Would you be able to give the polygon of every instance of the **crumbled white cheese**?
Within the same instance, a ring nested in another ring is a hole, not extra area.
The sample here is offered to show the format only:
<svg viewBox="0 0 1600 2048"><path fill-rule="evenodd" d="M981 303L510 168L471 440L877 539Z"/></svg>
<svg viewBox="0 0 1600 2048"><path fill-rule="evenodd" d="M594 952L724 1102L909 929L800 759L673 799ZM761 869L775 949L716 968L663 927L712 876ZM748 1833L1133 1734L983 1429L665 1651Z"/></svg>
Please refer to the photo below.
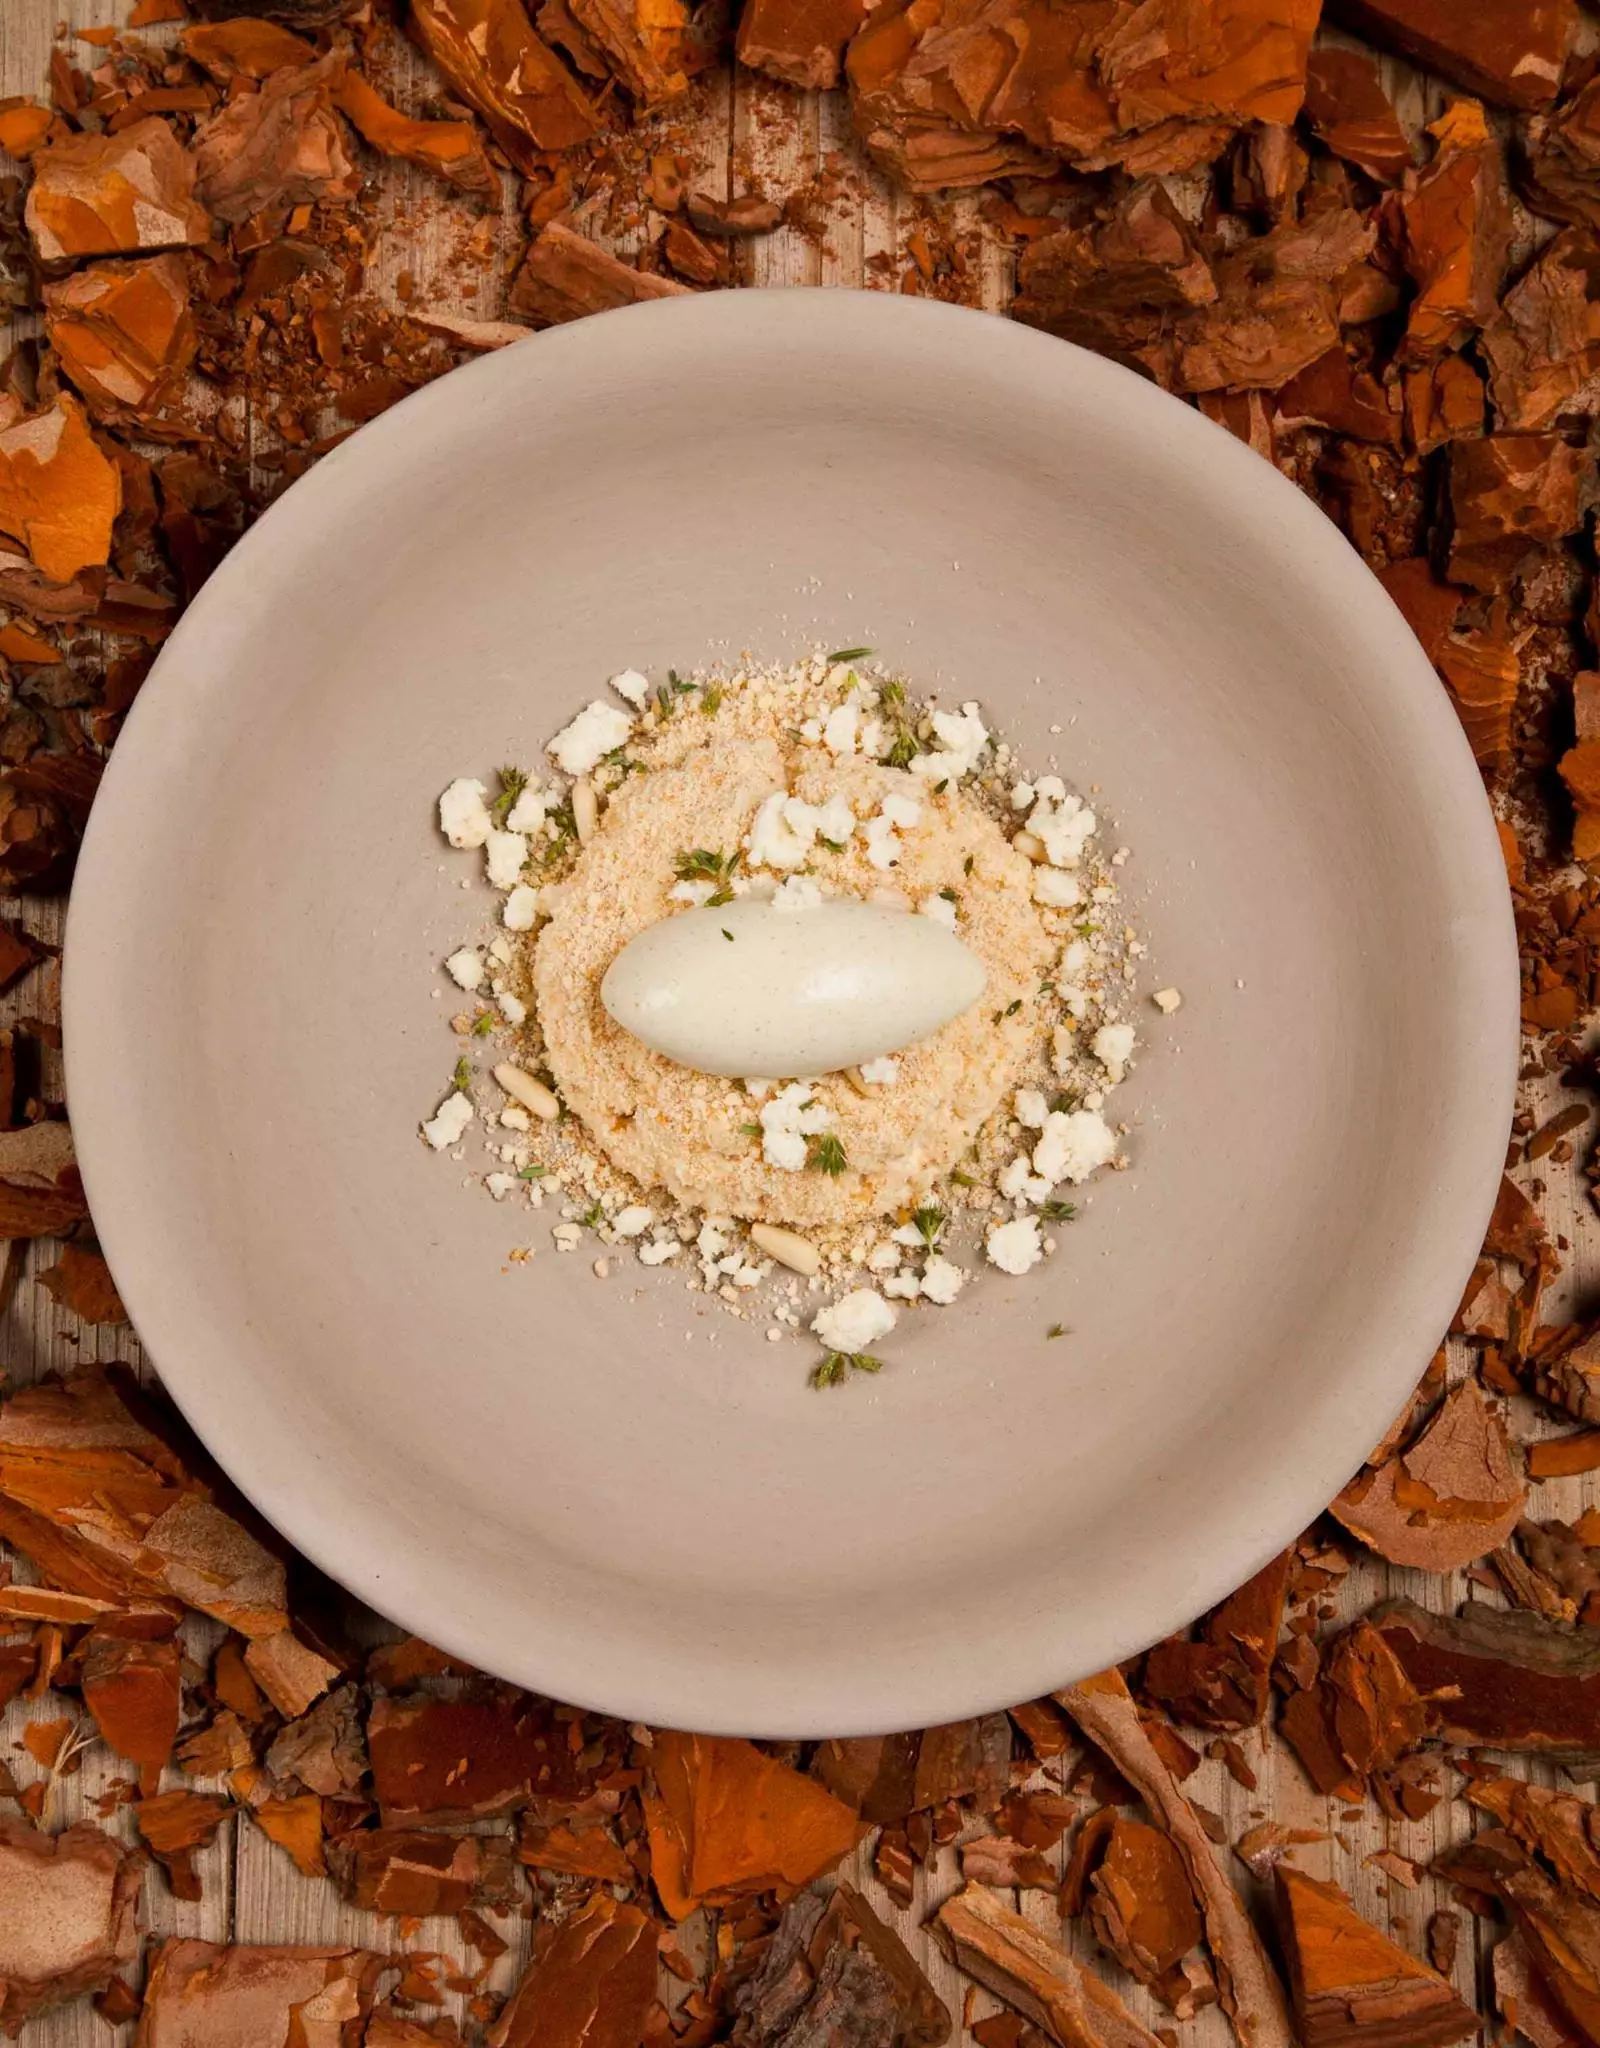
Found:
<svg viewBox="0 0 1600 2048"><path fill-rule="evenodd" d="M502 920L507 930L518 932L525 932L532 929L539 913L540 903L540 890L527 884L517 884L507 897L502 913Z"/></svg>
<svg viewBox="0 0 1600 2048"><path fill-rule="evenodd" d="M898 1314L879 1293L869 1288L856 1288L815 1316L811 1328L829 1350L851 1354L859 1352L894 1329Z"/></svg>
<svg viewBox="0 0 1600 2048"><path fill-rule="evenodd" d="M517 1175L499 1170L486 1175L484 1184L487 1190L495 1201L503 1200L518 1186Z"/></svg>
<svg viewBox="0 0 1600 2048"><path fill-rule="evenodd" d="M1095 1033L1091 1043L1092 1054L1106 1067L1112 1086L1120 1083L1124 1078L1135 1047L1135 1028L1129 1023L1109 1023L1101 1026Z"/></svg>
<svg viewBox="0 0 1600 2048"><path fill-rule="evenodd" d="M914 1272L899 1272L882 1282L883 1294L896 1299L915 1300L921 1291L921 1282Z"/></svg>
<svg viewBox="0 0 1600 2048"><path fill-rule="evenodd" d="M772 908L785 912L799 912L821 907L825 899L821 886L811 877L803 875L790 875L778 886L771 899Z"/></svg>
<svg viewBox="0 0 1600 2048"><path fill-rule="evenodd" d="M1044 844L1047 862L1057 868L1071 868L1077 865L1097 826L1096 814L1084 805L1080 797L1067 791L1059 777L1046 776L1035 785L1036 800L1028 818L1028 830Z"/></svg>
<svg viewBox="0 0 1600 2048"><path fill-rule="evenodd" d="M444 966L451 979L462 989L469 992L476 990L483 982L485 970L482 955L473 948L461 948L446 959Z"/></svg>
<svg viewBox="0 0 1600 2048"><path fill-rule="evenodd" d="M652 687L647 677L631 667L609 678L610 687L638 710L644 710L651 699Z"/></svg>
<svg viewBox="0 0 1600 2048"><path fill-rule="evenodd" d="M613 1221L612 1226L617 1237L627 1239L638 1237L656 1221L654 1212L649 1206L641 1204L630 1204L619 1211Z"/></svg>
<svg viewBox="0 0 1600 2048"><path fill-rule="evenodd" d="M836 794L820 806L805 808L813 814L818 839L833 847L841 847L851 838L856 826L856 820L848 798L841 794Z"/></svg>
<svg viewBox="0 0 1600 2048"><path fill-rule="evenodd" d="M931 780L958 779L974 770L991 737L979 714L979 705L975 701L964 704L960 714L934 710L931 720L938 751L916 756L909 765L912 773Z"/></svg>
<svg viewBox="0 0 1600 2048"><path fill-rule="evenodd" d="M447 1151L458 1143L475 1118L475 1110L472 1101L464 1092L456 1091L446 1098L433 1118L421 1124L422 1134L429 1145L437 1151Z"/></svg>
<svg viewBox="0 0 1600 2048"><path fill-rule="evenodd" d="M1044 1256L1038 1221L1035 1217L1023 1217L991 1227L986 1236L986 1252L990 1263L1009 1274L1021 1276L1039 1264Z"/></svg>
<svg viewBox="0 0 1600 2048"><path fill-rule="evenodd" d="M703 1259L714 1263L728 1253L731 1241L730 1233L736 1228L730 1219L708 1217L703 1220L696 1239L696 1248Z"/></svg>
<svg viewBox="0 0 1600 2048"><path fill-rule="evenodd" d="M799 803L800 818L793 819L787 815L789 808L799 802L780 789L768 796L759 807L746 840L750 865L785 870L800 868L808 857L816 835L814 826L807 830L808 819L813 807Z"/></svg>
<svg viewBox="0 0 1600 2048"><path fill-rule="evenodd" d="M678 1241L670 1237L660 1236L639 1247L638 1256L640 1263L651 1267L662 1265L677 1255L681 1247Z"/></svg>
<svg viewBox="0 0 1600 2048"><path fill-rule="evenodd" d="M579 1224L568 1222L564 1222L553 1226L552 1237L559 1252L568 1253L577 1249L582 1234Z"/></svg>
<svg viewBox="0 0 1600 2048"><path fill-rule="evenodd" d="M505 821L508 830L527 835L539 831L554 799L553 792L544 789L535 778L530 778L518 796Z"/></svg>
<svg viewBox="0 0 1600 2048"><path fill-rule="evenodd" d="M1042 1128L1049 1112L1047 1100L1042 1091L1024 1088L1017 1091L1014 1100L1015 1113L1018 1120L1024 1127L1037 1129Z"/></svg>
<svg viewBox="0 0 1600 2048"><path fill-rule="evenodd" d="M884 1055L862 1063L858 1069L861 1080L869 1085L880 1086L893 1085L898 1079L900 1068L899 1060L891 1055Z"/></svg>
<svg viewBox="0 0 1600 2048"><path fill-rule="evenodd" d="M498 1121L502 1127L522 1132L531 1131L533 1120L528 1110L521 1105L515 1102L506 1104L499 1112Z"/></svg>
<svg viewBox="0 0 1600 2048"><path fill-rule="evenodd" d="M1010 1201L1038 1202L1047 1198L1054 1183L1034 1174L1028 1153L1019 1153L1002 1168L996 1180L998 1191Z"/></svg>
<svg viewBox="0 0 1600 2048"><path fill-rule="evenodd" d="M857 704L848 700L831 712L822 724L822 742L837 759L853 755L858 748L860 716Z"/></svg>
<svg viewBox="0 0 1600 2048"><path fill-rule="evenodd" d="M923 1298L937 1305L948 1305L955 1300L967 1278L966 1271L940 1255L936 1255L927 1262L922 1275L921 1290Z"/></svg>
<svg viewBox="0 0 1600 2048"><path fill-rule="evenodd" d="M914 827L921 819L921 805L914 800L895 793L885 798L878 814L867 821L864 829L869 863L876 868L885 871L893 868L899 861L901 849L896 832Z"/></svg>
<svg viewBox="0 0 1600 2048"><path fill-rule="evenodd" d="M868 1253L866 1263L869 1270L880 1273L893 1271L902 1263L902 1253L899 1246L891 1240L882 1240L874 1245Z"/></svg>
<svg viewBox="0 0 1600 2048"><path fill-rule="evenodd" d="M763 1156L768 1164L790 1172L805 1168L808 1149L806 1139L828 1129L833 1119L827 1106L815 1099L810 1085L803 1081L789 1084L761 1106L759 1116L763 1134Z"/></svg>
<svg viewBox="0 0 1600 2048"><path fill-rule="evenodd" d="M499 1008L506 1021L514 1027L520 1027L526 1022L528 1011L526 1003L512 992L503 990L497 993L496 1000Z"/></svg>
<svg viewBox="0 0 1600 2048"><path fill-rule="evenodd" d="M522 833L506 830L491 829L486 840L486 874L490 885L502 891L509 891L516 887L528 854L527 840Z"/></svg>
<svg viewBox="0 0 1600 2048"><path fill-rule="evenodd" d="M1045 907L1065 909L1075 907L1082 898L1078 882L1070 875L1048 866L1040 866L1033 869L1031 891L1034 901Z"/></svg>
<svg viewBox="0 0 1600 2048"><path fill-rule="evenodd" d="M907 1223L896 1227L892 1234L892 1238L895 1243L914 1249L923 1249L926 1245L927 1241L923 1233L915 1223Z"/></svg>
<svg viewBox="0 0 1600 2048"><path fill-rule="evenodd" d="M1183 999L1179 990L1174 987L1155 992L1151 999L1158 1009L1168 1015L1175 1013L1181 1006Z"/></svg>
<svg viewBox="0 0 1600 2048"><path fill-rule="evenodd" d="M490 958L500 966L509 966L514 962L515 952L509 940L502 935L497 935L489 944L487 950Z"/></svg>
<svg viewBox="0 0 1600 2048"><path fill-rule="evenodd" d="M1117 1138L1096 1109L1080 1109L1067 1113L1053 1112L1048 1118L1033 1154L1034 1171L1053 1185L1063 1181L1079 1184L1116 1156Z"/></svg>
<svg viewBox="0 0 1600 2048"><path fill-rule="evenodd" d="M451 846L460 849L471 849L483 846L494 824L485 801L486 791L483 783L474 779L461 778L452 782L442 794L438 806L441 831Z"/></svg>
<svg viewBox="0 0 1600 2048"><path fill-rule="evenodd" d="M548 744L547 751L561 769L574 776L586 775L595 768L607 753L624 744L632 731L634 720L629 714L596 699L592 702Z"/></svg>
<svg viewBox="0 0 1600 2048"><path fill-rule="evenodd" d="M669 900L699 907L705 905L713 894L718 893L718 885L710 879L696 879L676 881L668 892Z"/></svg>
<svg viewBox="0 0 1600 2048"><path fill-rule="evenodd" d="M1024 779L1020 779L1012 785L1010 792L1010 802L1013 809L1024 812L1034 803L1036 793L1034 785Z"/></svg>
<svg viewBox="0 0 1600 2048"><path fill-rule="evenodd" d="M743 1078L741 1084L745 1093L753 1100L760 1101L770 1094L777 1084L773 1078L748 1076Z"/></svg>
<svg viewBox="0 0 1600 2048"><path fill-rule="evenodd" d="M957 930L957 905L946 896L939 894L931 894L918 905L918 912L952 931Z"/></svg>

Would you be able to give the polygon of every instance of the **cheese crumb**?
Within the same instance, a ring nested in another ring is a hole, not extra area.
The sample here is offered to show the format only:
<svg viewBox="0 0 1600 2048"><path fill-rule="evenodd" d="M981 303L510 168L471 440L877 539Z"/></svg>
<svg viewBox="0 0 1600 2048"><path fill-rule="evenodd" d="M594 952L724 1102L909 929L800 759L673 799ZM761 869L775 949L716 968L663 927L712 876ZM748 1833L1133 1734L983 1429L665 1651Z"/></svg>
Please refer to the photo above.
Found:
<svg viewBox="0 0 1600 2048"><path fill-rule="evenodd" d="M446 1098L433 1118L421 1124L422 1136L435 1151L447 1151L458 1143L474 1120L476 1114L472 1101L464 1092L456 1091Z"/></svg>
<svg viewBox="0 0 1600 2048"><path fill-rule="evenodd" d="M1181 1007L1183 998L1179 990L1173 987L1154 992L1151 999L1155 1005L1163 1014L1170 1015L1174 1013Z"/></svg>
<svg viewBox="0 0 1600 2048"><path fill-rule="evenodd" d="M931 894L918 905L918 913L954 932L957 928L957 905L947 897L939 894Z"/></svg>
<svg viewBox="0 0 1600 2048"><path fill-rule="evenodd" d="M592 702L549 743L547 751L561 769L574 776L586 775L599 764L605 754L624 744L631 733L634 721L630 715L597 699Z"/></svg>
<svg viewBox="0 0 1600 2048"><path fill-rule="evenodd" d="M1059 869L1076 867L1097 828L1097 816L1074 794L1068 792L1059 777L1046 776L1036 784L1036 800L1028 819L1028 828L1044 845L1048 862Z"/></svg>
<svg viewBox="0 0 1600 2048"><path fill-rule="evenodd" d="M928 780L958 779L974 770L991 736L979 716L979 705L974 701L965 704L959 714L935 710L930 720L939 746L937 751L916 756L910 764L911 772Z"/></svg>
<svg viewBox="0 0 1600 2048"><path fill-rule="evenodd" d="M812 877L801 875L789 875L770 898L773 909L784 912L799 912L821 907L825 899L821 886Z"/></svg>
<svg viewBox="0 0 1600 2048"><path fill-rule="evenodd" d="M558 1251L566 1253L576 1250L581 1238L581 1229L576 1223L564 1222L553 1226L552 1236Z"/></svg>
<svg viewBox="0 0 1600 2048"><path fill-rule="evenodd" d="M502 913L502 920L507 931L522 932L531 930L538 917L540 905L540 891L529 884L518 884L507 897Z"/></svg>
<svg viewBox="0 0 1600 2048"><path fill-rule="evenodd" d="M868 820L864 828L868 860L875 868L886 871L897 865L901 851L896 832L914 827L921 820L922 806L915 800L895 793L885 798L877 815Z"/></svg>
<svg viewBox="0 0 1600 2048"><path fill-rule="evenodd" d="M1108 1023L1098 1028L1091 1042L1092 1053L1106 1067L1112 1085L1120 1083L1124 1078L1135 1047L1136 1034L1133 1025L1125 1023Z"/></svg>
<svg viewBox="0 0 1600 2048"><path fill-rule="evenodd" d="M1042 1092L1034 1089L1022 1088L1015 1093L1014 1104L1017 1120L1026 1128L1042 1129L1049 1112L1047 1100Z"/></svg>
<svg viewBox="0 0 1600 2048"><path fill-rule="evenodd" d="M869 1270L882 1273L895 1271L902 1262L902 1252L897 1244L889 1240L883 1240L874 1245L868 1253L865 1262Z"/></svg>
<svg viewBox="0 0 1600 2048"><path fill-rule="evenodd" d="M900 1068L899 1059L891 1055L884 1055L862 1063L857 1070L863 1082L876 1086L893 1085L898 1079Z"/></svg>
<svg viewBox="0 0 1600 2048"><path fill-rule="evenodd" d="M638 710L646 709L651 696L651 685L647 677L631 667L609 678L609 686Z"/></svg>
<svg viewBox="0 0 1600 2048"><path fill-rule="evenodd" d="M1045 907L1064 909L1075 907L1081 901L1081 892L1077 881L1070 875L1048 866L1039 866L1034 869L1032 879L1032 896L1035 901Z"/></svg>
<svg viewBox="0 0 1600 2048"><path fill-rule="evenodd" d="M517 886L528 852L527 840L521 832L491 829L486 840L486 875L491 885L502 891L509 891Z"/></svg>
<svg viewBox="0 0 1600 2048"><path fill-rule="evenodd" d="M878 1292L870 1288L856 1288L818 1314L810 1327L829 1350L849 1354L859 1353L894 1329L898 1314Z"/></svg>
<svg viewBox="0 0 1600 2048"><path fill-rule="evenodd" d="M1116 1156L1117 1138L1096 1109L1080 1109L1068 1113L1054 1112L1049 1115L1033 1155L1034 1170L1053 1186L1063 1180L1077 1185Z"/></svg>
<svg viewBox="0 0 1600 2048"><path fill-rule="evenodd" d="M966 1271L940 1255L935 1255L928 1262L922 1274L921 1291L923 1298L937 1305L948 1305L955 1300L967 1278Z"/></svg>
<svg viewBox="0 0 1600 2048"><path fill-rule="evenodd" d="M833 1120L828 1107L815 1099L810 1084L802 1081L790 1084L760 1106L759 1117L763 1133L763 1156L768 1164L789 1171L798 1171L805 1168L808 1150L806 1139L827 1129Z"/></svg>
<svg viewBox="0 0 1600 2048"><path fill-rule="evenodd" d="M837 759L853 755L857 749L860 723L858 707L853 701L846 701L831 712L823 723L821 736L824 745Z"/></svg>
<svg viewBox="0 0 1600 2048"><path fill-rule="evenodd" d="M499 1171L487 1174L484 1184L493 1199L497 1201L503 1201L518 1185L515 1174Z"/></svg>
<svg viewBox="0 0 1600 2048"><path fill-rule="evenodd" d="M1041 1262L1044 1255L1037 1218L1023 1217L991 1227L986 1238L986 1252L990 1262L1005 1273L1021 1276Z"/></svg>
<svg viewBox="0 0 1600 2048"><path fill-rule="evenodd" d="M461 948L447 958L444 963L445 969L455 983L466 992L474 991L482 984L485 971L482 957L474 948Z"/></svg>
<svg viewBox="0 0 1600 2048"><path fill-rule="evenodd" d="M655 1220L654 1210L644 1204L632 1204L621 1209L613 1220L612 1226L617 1237L627 1239L639 1237Z"/></svg>
<svg viewBox="0 0 1600 2048"><path fill-rule="evenodd" d="M484 783L473 779L460 778L450 784L440 797L438 806L441 831L451 846L460 849L472 849L484 845L493 822L485 801L486 792Z"/></svg>
<svg viewBox="0 0 1600 2048"><path fill-rule="evenodd" d="M921 1283L918 1276L911 1272L900 1272L883 1281L883 1294L896 1299L915 1300L921 1291Z"/></svg>
<svg viewBox="0 0 1600 2048"><path fill-rule="evenodd" d="M495 998L503 1016L507 1022L514 1027L520 1027L526 1022L528 1011L526 1003L512 992L502 989Z"/></svg>

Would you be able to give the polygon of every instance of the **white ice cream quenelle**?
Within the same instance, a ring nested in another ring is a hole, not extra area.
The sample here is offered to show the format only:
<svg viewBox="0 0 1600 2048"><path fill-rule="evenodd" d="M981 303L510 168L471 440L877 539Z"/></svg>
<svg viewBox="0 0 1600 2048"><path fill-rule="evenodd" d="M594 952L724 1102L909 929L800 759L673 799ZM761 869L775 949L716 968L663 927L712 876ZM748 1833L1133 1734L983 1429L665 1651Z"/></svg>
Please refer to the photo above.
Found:
<svg viewBox="0 0 1600 2048"><path fill-rule="evenodd" d="M987 975L981 961L954 933L930 918L855 900L831 900L795 912L747 898L666 917L637 935L616 957L601 983L602 1002L614 1021L661 1055L695 1070L732 1078L756 1074L781 1078L819 1075L880 1058L925 1039L967 1010L982 994Z"/></svg>

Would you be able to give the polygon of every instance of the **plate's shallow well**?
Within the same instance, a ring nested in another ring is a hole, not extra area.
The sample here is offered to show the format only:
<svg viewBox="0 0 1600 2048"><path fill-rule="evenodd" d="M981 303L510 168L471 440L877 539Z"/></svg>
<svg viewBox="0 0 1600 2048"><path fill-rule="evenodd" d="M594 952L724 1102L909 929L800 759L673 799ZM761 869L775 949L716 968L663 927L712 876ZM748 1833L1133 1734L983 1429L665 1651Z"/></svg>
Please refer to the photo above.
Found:
<svg viewBox="0 0 1600 2048"><path fill-rule="evenodd" d="M70 1094L91 1202L120 1285L164 1379L229 1472L297 1545L379 1608L477 1664L572 1700L676 1725L795 1735L918 1726L1031 1695L1137 1649L1240 1582L1335 1492L1400 1405L1458 1298L1490 1204L1513 1085L1515 964L1502 870L1473 765L1441 688L1389 601L1323 517L1253 453L1125 371L1003 321L883 295L715 294L584 321L478 363L424 392L326 458L237 548L180 625L128 724L91 826L70 920L66 993ZM417 1139L452 1064L433 964L487 907L432 831L432 799L449 777L523 760L616 668L689 663L741 646L782 657L810 642L873 645L924 685L978 698L1027 753L1106 793L1162 983L1186 997L1170 1023L1147 1007L1127 1173L1100 1181L1049 1268L1022 1281L987 1271L952 1309L904 1316L881 1378L810 1392L806 1350L704 1309L670 1276L556 1255L541 1217L496 1207Z"/></svg>

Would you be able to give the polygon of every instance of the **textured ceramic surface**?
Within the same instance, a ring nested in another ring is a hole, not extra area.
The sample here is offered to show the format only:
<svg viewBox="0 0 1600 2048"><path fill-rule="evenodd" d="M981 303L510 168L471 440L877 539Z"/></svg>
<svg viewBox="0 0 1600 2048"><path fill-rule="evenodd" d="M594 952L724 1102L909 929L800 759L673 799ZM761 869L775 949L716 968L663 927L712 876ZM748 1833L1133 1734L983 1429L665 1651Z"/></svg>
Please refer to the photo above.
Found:
<svg viewBox="0 0 1600 2048"><path fill-rule="evenodd" d="M416 396L328 456L233 552L170 641L119 742L89 834L68 929L68 1086L90 1198L118 1281L164 1379L225 1467L296 1544L378 1608L475 1663L568 1699L679 1726L799 1735L921 1725L1029 1696L1139 1648L1239 1583L1333 1495L1401 1405L1458 1299L1490 1205L1511 1103L1516 972L1504 876L1475 769L1442 689L1388 599L1322 515L1244 446L1124 370L1003 320L881 294L738 292L587 319L481 361ZM1103 1179L1042 1275L983 1274L951 1309L903 1317L881 1377L813 1393L805 1350L701 1308L670 1275L554 1254L547 1212L520 1222L417 1140L452 1061L433 966L486 907L433 832L432 802L448 778L527 760L607 674L745 647L782 657L810 642L874 645L923 684L978 697L1028 757L1101 789L1160 984L1184 991L1174 1020L1142 1008L1144 1057L1117 1106L1135 1120L1128 1173Z"/></svg>

